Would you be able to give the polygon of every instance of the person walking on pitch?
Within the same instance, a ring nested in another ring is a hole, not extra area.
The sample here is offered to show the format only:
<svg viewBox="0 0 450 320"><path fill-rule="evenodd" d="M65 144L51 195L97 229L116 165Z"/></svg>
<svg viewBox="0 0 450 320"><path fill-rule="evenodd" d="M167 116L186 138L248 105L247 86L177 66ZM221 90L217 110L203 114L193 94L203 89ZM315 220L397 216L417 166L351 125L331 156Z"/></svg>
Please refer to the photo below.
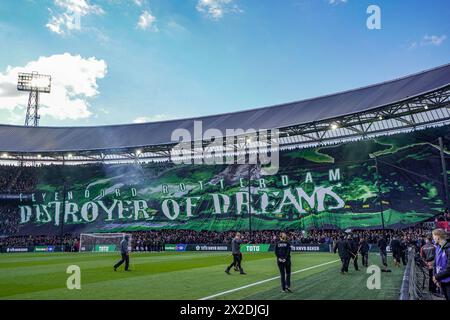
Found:
<svg viewBox="0 0 450 320"><path fill-rule="evenodd" d="M339 240L336 243L334 249L334 253L338 252L340 258L342 263L341 274L345 274L348 273L348 268L350 260L350 248L349 243L348 243L343 235L341 235Z"/></svg>
<svg viewBox="0 0 450 320"><path fill-rule="evenodd" d="M358 262L358 244L354 238L350 235L348 236L349 252L349 258L353 260L353 264L356 271L359 271Z"/></svg>
<svg viewBox="0 0 450 320"><path fill-rule="evenodd" d="M365 238L361 238L358 252L359 251L362 257L362 262L363 266L367 268L368 266L369 245Z"/></svg>
<svg viewBox="0 0 450 320"><path fill-rule="evenodd" d="M408 242L405 236L401 239L401 257L403 266L406 266L407 264L407 256L408 246Z"/></svg>
<svg viewBox="0 0 450 320"><path fill-rule="evenodd" d="M385 235L382 235L380 239L378 240L377 244L379 248L380 255L382 262L383 267L382 272L392 272L390 271L392 270L388 269L387 258L387 240Z"/></svg>
<svg viewBox="0 0 450 320"><path fill-rule="evenodd" d="M291 245L287 238L286 233L282 232L280 235L280 241L276 245L275 250L275 254L277 258L277 264L280 272L282 292L292 292L290 289L291 265L291 259L290 255L291 249Z"/></svg>
<svg viewBox="0 0 450 320"><path fill-rule="evenodd" d="M394 266L396 267L400 267L401 253L401 244L399 240L398 240L396 236L394 236L391 241L390 244L391 249L393 256L394 262Z"/></svg>
<svg viewBox="0 0 450 320"><path fill-rule="evenodd" d="M240 274L246 274L241 266L242 256L240 249L240 246L242 242L241 238L241 234L239 233L240 232L236 233L235 237L232 241L232 248L233 262L226 268L225 272L230 275L230 270L232 267L236 267L240 270Z"/></svg>
<svg viewBox="0 0 450 320"><path fill-rule="evenodd" d="M130 271L129 268L129 248L128 250L129 237L130 236L126 235L125 236L120 243L121 256L122 258L119 262L114 265L114 271L117 271L117 268L125 262L125 271Z"/></svg>

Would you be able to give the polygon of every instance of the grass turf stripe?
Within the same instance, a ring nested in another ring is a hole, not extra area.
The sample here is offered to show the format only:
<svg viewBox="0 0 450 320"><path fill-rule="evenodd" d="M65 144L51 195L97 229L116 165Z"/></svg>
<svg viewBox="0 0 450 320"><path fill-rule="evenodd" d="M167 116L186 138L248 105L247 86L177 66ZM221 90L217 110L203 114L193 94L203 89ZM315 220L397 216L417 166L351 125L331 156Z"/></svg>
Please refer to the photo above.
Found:
<svg viewBox="0 0 450 320"><path fill-rule="evenodd" d="M231 293L251 287L275 280L280 278L280 276L270 278L250 284L233 289L222 292L209 296L199 299L200 300L207 300L220 296ZM324 266L329 264L337 262L341 260L334 260L332 261L313 266L302 269L296 271L291 273L291 274L295 274Z"/></svg>

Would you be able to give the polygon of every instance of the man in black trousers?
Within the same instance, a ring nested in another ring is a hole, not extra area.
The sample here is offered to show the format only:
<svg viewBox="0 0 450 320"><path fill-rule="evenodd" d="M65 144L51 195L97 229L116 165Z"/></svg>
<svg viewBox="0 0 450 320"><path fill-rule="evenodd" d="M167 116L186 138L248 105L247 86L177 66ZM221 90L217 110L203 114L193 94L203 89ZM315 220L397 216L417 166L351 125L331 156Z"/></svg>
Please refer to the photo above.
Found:
<svg viewBox="0 0 450 320"><path fill-rule="evenodd" d="M367 268L368 266L368 265L369 245L366 239L364 238L365 237L361 238L359 246L359 251L362 257L362 265Z"/></svg>
<svg viewBox="0 0 450 320"><path fill-rule="evenodd" d="M356 271L359 271L358 262L358 244L353 238L350 234L348 237L348 241L350 249L349 256L353 261L353 264Z"/></svg>
<svg viewBox="0 0 450 320"><path fill-rule="evenodd" d="M240 246L242 242L241 238L241 234L239 233L240 232L236 233L235 237L232 241L232 248L233 262L226 268L225 272L230 275L230 269L234 266L238 268L240 272L240 274L246 274L241 266L242 256L241 252L240 251Z"/></svg>
<svg viewBox="0 0 450 320"><path fill-rule="evenodd" d="M130 271L129 268L129 251L128 247L129 237L130 236L126 235L125 236L120 243L120 249L122 258L118 263L114 265L114 271L117 271L117 268L125 262L125 271Z"/></svg>
<svg viewBox="0 0 450 320"><path fill-rule="evenodd" d="M377 244L379 248L380 255L382 262L383 267L382 272L390 272L392 271L388 269L387 258L387 243L388 243L385 235L383 234L379 240L378 240Z"/></svg>
<svg viewBox="0 0 450 320"><path fill-rule="evenodd" d="M407 260L408 242L406 237L404 236L401 240L401 257L403 266L406 266L407 264Z"/></svg>
<svg viewBox="0 0 450 320"><path fill-rule="evenodd" d="M400 267L401 251L401 244L399 240L394 235L390 243L391 251L393 255L394 262L394 266L396 267Z"/></svg>
<svg viewBox="0 0 450 320"><path fill-rule="evenodd" d="M277 263L280 273L281 280L282 292L292 292L290 289L291 265L291 258L290 254L291 250L291 245L287 238L286 233L282 232L280 235L280 241L276 244L275 249L275 254L277 258Z"/></svg>
<svg viewBox="0 0 450 320"><path fill-rule="evenodd" d="M433 241L432 237L428 237L425 241L425 245L420 248L420 255L426 265L428 270L429 282L429 291L433 293L435 293L437 290L436 286L432 279L433 275L433 271L436 249L436 248L432 241Z"/></svg>
<svg viewBox="0 0 450 320"><path fill-rule="evenodd" d="M350 247L347 241L344 236L345 235L341 235L339 240L336 243L334 249L334 253L338 252L340 258L342 263L341 274L345 274L348 273L348 267L350 260L349 254L350 250Z"/></svg>

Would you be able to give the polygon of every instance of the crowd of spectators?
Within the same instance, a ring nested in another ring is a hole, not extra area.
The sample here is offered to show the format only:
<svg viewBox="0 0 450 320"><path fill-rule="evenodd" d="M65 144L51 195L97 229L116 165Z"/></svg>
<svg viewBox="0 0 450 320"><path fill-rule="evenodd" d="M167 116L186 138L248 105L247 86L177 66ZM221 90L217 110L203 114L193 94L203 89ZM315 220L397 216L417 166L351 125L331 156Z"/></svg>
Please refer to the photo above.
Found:
<svg viewBox="0 0 450 320"><path fill-rule="evenodd" d="M18 233L19 228L20 218L18 212L17 206L9 205L1 205L0 208L0 235L5 234L9 235Z"/></svg>
<svg viewBox="0 0 450 320"><path fill-rule="evenodd" d="M444 211L440 214L435 217L434 216L434 221L437 222L450 222L450 213L449 209L445 209L445 211Z"/></svg>
<svg viewBox="0 0 450 320"><path fill-rule="evenodd" d="M51 236L45 235L31 236L33 235L25 236L16 236L6 237L0 238L0 249L8 247L11 248L32 247L37 246L63 246L65 251L78 251L79 237L74 235L68 235L70 234L62 236Z"/></svg>
<svg viewBox="0 0 450 320"><path fill-rule="evenodd" d="M35 167L15 166L6 166L2 165L0 168L0 193L15 193L20 192L24 193L33 191L36 185L37 181L37 172Z"/></svg>
<svg viewBox="0 0 450 320"><path fill-rule="evenodd" d="M230 244L236 232L232 231L217 232L211 231L173 230L157 230L151 231L132 232L132 249L138 251L148 251L161 250L165 244L204 244L208 245L217 244ZM16 236L0 238L0 247L23 247L43 245L61 245L62 242L65 247L71 248L66 251L76 251L78 245L79 235L66 235L62 238L59 236L45 236ZM384 235L389 239L395 236L402 238L420 247L429 235L431 231L421 228L412 228L400 230L352 230L352 234L361 238L365 238L370 244L375 245L380 237ZM294 244L333 244L343 232L338 230L324 230L296 231L292 230L286 232L291 243ZM255 231L250 234L248 231L241 231L242 237L246 242L257 243L264 243L273 244L277 242L280 232L275 230L265 230L263 231Z"/></svg>

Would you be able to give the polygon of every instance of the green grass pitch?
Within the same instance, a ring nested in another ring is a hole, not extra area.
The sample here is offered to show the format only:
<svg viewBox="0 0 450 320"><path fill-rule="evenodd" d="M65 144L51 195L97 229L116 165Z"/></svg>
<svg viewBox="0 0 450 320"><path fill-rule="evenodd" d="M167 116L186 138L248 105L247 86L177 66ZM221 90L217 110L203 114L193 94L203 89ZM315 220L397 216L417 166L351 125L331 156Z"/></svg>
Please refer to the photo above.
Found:
<svg viewBox="0 0 450 320"><path fill-rule="evenodd" d="M292 272L308 269L292 275L292 288L295 292L290 294L282 293L278 278L225 294L221 293L253 284L278 276L278 271L273 253L250 253L244 254L243 266L248 275L241 275L237 272L231 271L231 275L225 274L224 270L231 260L230 253L185 252L181 253L131 253L131 272L124 272L122 267L115 273L112 268L120 255L112 253L62 253L0 254L0 299L178 299L191 300L212 297L211 299L320 299L398 299L404 268L392 268L393 273L381 273L381 290L369 290L365 284L369 275L364 267L357 273L351 264L349 275L340 275L340 262L331 262L338 259L337 255L326 253L292 253ZM69 290L66 286L67 279L70 275L65 272L69 265L78 265L81 269L81 290ZM379 264L380 256L372 254L369 259L369 264Z"/></svg>

